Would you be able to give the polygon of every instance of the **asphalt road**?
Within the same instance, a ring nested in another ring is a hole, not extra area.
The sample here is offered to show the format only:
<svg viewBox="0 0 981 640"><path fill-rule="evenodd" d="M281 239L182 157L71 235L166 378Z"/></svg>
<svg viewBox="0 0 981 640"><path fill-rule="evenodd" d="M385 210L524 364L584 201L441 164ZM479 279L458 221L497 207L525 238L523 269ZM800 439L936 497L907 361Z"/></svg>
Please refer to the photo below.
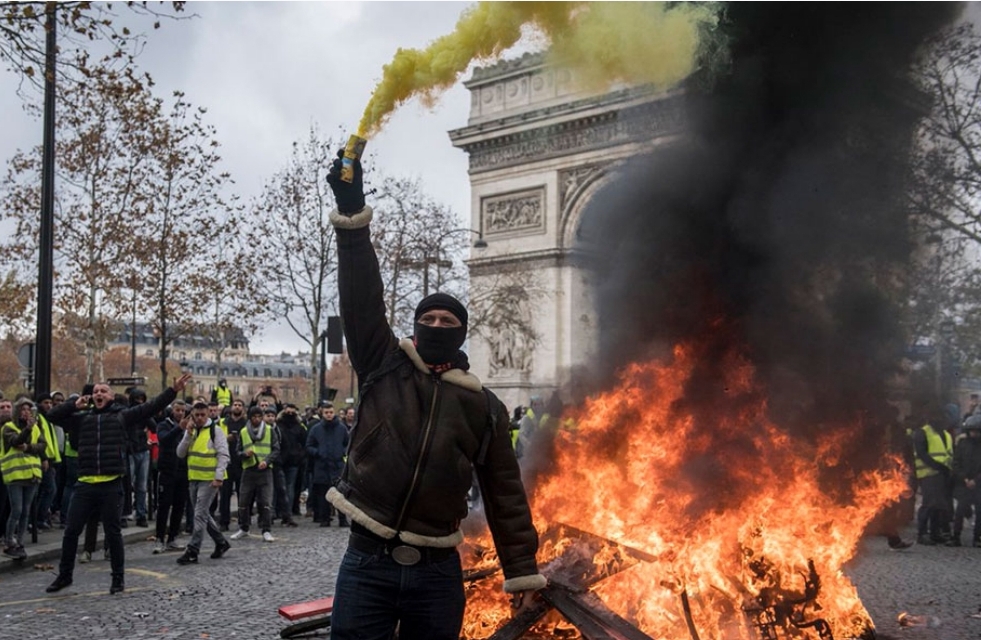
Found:
<svg viewBox="0 0 981 640"><path fill-rule="evenodd" d="M62 640L162 638L167 639L276 638L287 623L276 613L279 606L330 595L346 541L347 529L317 527L305 518L298 529L275 528L276 542L266 543L255 537L232 542L234 548L221 560L209 560L210 540L206 545L199 564L183 567L176 565L177 553L151 554L150 530L130 528L124 532L127 537L126 592L109 596L109 562L100 558L91 563L77 566L72 586L55 595L46 594L44 589L54 578L57 559L61 532L44 532L38 545L28 545L32 557L19 566L6 559L0 561L0 639L39 638ZM981 605L981 548L914 547L898 552L889 550L883 537L864 540L860 554L847 569L876 624L879 638L901 638L905 640L973 640L981 638L981 618L974 617ZM896 622L899 612L936 617L940 626L903 628Z"/></svg>

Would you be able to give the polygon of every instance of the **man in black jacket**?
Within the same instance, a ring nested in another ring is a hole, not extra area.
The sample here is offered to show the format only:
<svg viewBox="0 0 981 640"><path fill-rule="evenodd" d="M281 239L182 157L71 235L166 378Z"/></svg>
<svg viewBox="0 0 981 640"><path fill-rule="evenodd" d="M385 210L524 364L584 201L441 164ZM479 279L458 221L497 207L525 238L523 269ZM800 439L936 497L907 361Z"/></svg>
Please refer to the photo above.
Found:
<svg viewBox="0 0 981 640"><path fill-rule="evenodd" d="M169 388L149 402L126 408L114 403L114 393L107 383L98 383L93 386L92 396L83 396L55 407L50 414L51 420L64 425L72 446L78 451L78 480L69 509L68 521L64 534L58 576L45 591L56 592L72 584L79 535L92 513L99 512L109 547L112 577L110 595L124 590L124 548L119 519L120 502L122 498L126 459L125 455L129 429L136 424L140 424L163 409L176 398L191 378L191 374L184 374Z"/></svg>
<svg viewBox="0 0 981 640"><path fill-rule="evenodd" d="M178 399L171 402L169 415L158 423L157 430L159 451L158 460L158 489L156 523L156 539L153 554L184 549L177 541L188 495L187 459L177 457L177 446L184 435L180 425L187 412L187 406L183 400Z"/></svg>
<svg viewBox="0 0 981 640"><path fill-rule="evenodd" d="M963 428L966 435L958 439L954 448L952 468L954 479L954 495L957 500L957 505L953 521L953 536L950 546L961 546L961 534L965 520L969 518L972 511L975 515L972 538L972 546L977 547L981 546L981 516L978 511L981 507L981 436L981 415L970 415L964 422Z"/></svg>
<svg viewBox="0 0 981 640"><path fill-rule="evenodd" d="M311 426L305 446L312 465L311 505L314 513L314 521L327 528L331 523L332 510L325 497L328 489L339 480L344 464L344 457L348 443L348 428L336 417L332 403L326 402L321 408L322 419ZM342 512L338 512L338 527L348 526L347 518Z"/></svg>
<svg viewBox="0 0 981 640"><path fill-rule="evenodd" d="M538 540L509 436L507 408L468 371L467 355L459 350L466 338L468 313L459 300L441 292L425 297L416 308L414 337L398 340L387 322L381 274L368 228L373 212L365 206L360 162L355 161L353 182L341 181L339 158L327 176L338 206L329 216L336 230L340 308L351 361L360 382L358 421L350 436L347 464L336 487L331 487L326 499L353 521L348 547L338 573L331 629L333 640L391 637L397 625L400 638L459 639L465 603L460 558L455 548L464 538L458 526L468 512L467 497L475 470L484 500L487 519L514 608L520 612L531 606L532 593L547 583L535 564Z"/></svg>

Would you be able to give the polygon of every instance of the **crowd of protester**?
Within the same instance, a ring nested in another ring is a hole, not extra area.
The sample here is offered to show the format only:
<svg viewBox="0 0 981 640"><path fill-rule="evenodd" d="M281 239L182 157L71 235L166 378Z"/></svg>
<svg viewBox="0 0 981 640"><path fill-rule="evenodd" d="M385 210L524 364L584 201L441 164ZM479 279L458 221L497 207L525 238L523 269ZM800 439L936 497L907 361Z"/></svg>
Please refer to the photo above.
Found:
<svg viewBox="0 0 981 640"><path fill-rule="evenodd" d="M921 503L916 514L917 526L917 543L925 545L942 545L958 547L967 544L981 548L981 517L977 517L981 506L981 414L981 405L977 394L972 394L967 411L962 417L955 405L938 408L923 421L923 425L910 430L914 461L914 469ZM973 525L968 538L963 537L965 525L973 519Z"/></svg>
<svg viewBox="0 0 981 640"><path fill-rule="evenodd" d="M142 527L155 531L154 553L184 550L182 565L196 560L195 537L189 545L180 544L178 537L194 533L196 517L208 533L223 535L233 529L228 537L235 540L249 536L254 521L263 541L274 542L273 526L296 527L303 517L321 526L348 526L347 520L322 497L340 475L349 434L355 419L355 408L347 405L338 412L328 400L302 411L294 404L281 402L269 386L250 399L233 398L223 379L210 396L175 398L153 416L127 422L121 465L122 494L117 519L119 528ZM67 395L57 391L32 397L24 393L0 402L0 521L5 524L2 554L17 559L27 558L31 534L66 528L72 498L79 484L78 452L71 425L90 408L94 385L88 385L78 394ZM182 456L179 447L194 429L207 429L210 438L224 441L228 456L221 469L222 478L207 495L204 513L195 513L192 443L188 442ZM97 512L87 519L79 562L89 562L98 551L108 559L112 554L107 540L97 549L101 521ZM110 398L116 409L134 408L148 401L144 390L132 387ZM51 418L71 414L71 420ZM199 423L191 419L197 411Z"/></svg>

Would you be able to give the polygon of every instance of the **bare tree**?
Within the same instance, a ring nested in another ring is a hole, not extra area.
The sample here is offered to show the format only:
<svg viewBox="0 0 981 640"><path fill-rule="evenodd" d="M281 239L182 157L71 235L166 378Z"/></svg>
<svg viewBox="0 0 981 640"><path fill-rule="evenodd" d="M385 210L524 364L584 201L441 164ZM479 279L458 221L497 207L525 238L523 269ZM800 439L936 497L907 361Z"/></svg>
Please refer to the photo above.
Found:
<svg viewBox="0 0 981 640"><path fill-rule="evenodd" d="M377 178L377 192L373 201L375 215L372 225L372 239L378 256L384 284L389 323L397 334L411 335L413 330L413 312L418 301L427 294L441 290L465 299L467 283L463 259L471 237L470 230L452 210L424 193L417 178Z"/></svg>
<svg viewBox="0 0 981 640"><path fill-rule="evenodd" d="M89 83L72 85L59 103L59 140L56 154L58 175L55 212L56 306L86 344L89 379L103 376L98 357L104 350L124 282L118 265L132 263L124 239L133 232L126 225L134 208L139 208L143 200L150 139L149 129L158 106L144 83L127 73L103 68L91 70ZM1 258L16 263L36 260L40 202L40 152L18 153L8 162L8 173L3 185L4 215L15 222L15 231Z"/></svg>
<svg viewBox="0 0 981 640"><path fill-rule="evenodd" d="M214 296L223 286L214 268L223 264L219 254L230 247L223 242L228 236L215 230L237 224L238 217L234 200L226 203L225 190L232 182L230 174L220 171L220 159L214 127L204 122L205 109L192 107L181 92L175 92L174 101L167 114L154 120L152 129L153 139L149 151L152 157L152 169L145 178L147 197L144 207L130 211L128 221L136 231L129 236L129 253L135 258L132 267L141 279L140 295L147 305L151 325L159 339L161 388L167 385L169 348L175 339L193 332L202 323L212 318ZM231 317L254 308L251 288L246 288L226 297L233 306L226 315Z"/></svg>
<svg viewBox="0 0 981 640"><path fill-rule="evenodd" d="M293 332L310 347L310 370L316 370L319 362L320 336L326 329L328 315L337 311L336 255L334 230L329 222L329 214L334 206L334 200L326 181L326 175L342 143L322 134L316 125L312 125L305 139L293 143L291 155L285 166L268 180L261 195L252 206L252 222L246 233L256 248L254 266L258 281L258 287L266 298L264 305L285 321ZM315 389L318 380L311 380L311 392Z"/></svg>
<svg viewBox="0 0 981 640"><path fill-rule="evenodd" d="M932 101L932 108L921 124L917 148L913 158L912 187L909 191L912 212L925 218L924 224L939 229L948 229L981 244L981 123L981 37L972 24L966 23L941 33L931 41L918 68L918 76L925 91Z"/></svg>
<svg viewBox="0 0 981 640"><path fill-rule="evenodd" d="M141 32L131 30L127 23L152 20L152 29L158 29L163 18L177 19L184 8L185 2L157 3L138 2L96 3L87 1L47 2L0 2L0 60L30 86L41 87L44 83L46 24L49 11L54 10L60 56L58 68L60 84L64 87L79 83L86 83L91 70L119 64L127 67L142 48L146 36ZM122 15L114 9L122 6L128 15Z"/></svg>
<svg viewBox="0 0 981 640"><path fill-rule="evenodd" d="M964 372L980 373L981 354L976 346L981 340L981 270L978 265L981 248L981 37L972 23L964 23L941 32L929 42L917 67L917 76L930 105L928 115L922 120L912 158L908 202L911 214L912 239L916 248L909 276L910 304L908 310L908 325L913 343L932 345L936 350L945 349Z"/></svg>

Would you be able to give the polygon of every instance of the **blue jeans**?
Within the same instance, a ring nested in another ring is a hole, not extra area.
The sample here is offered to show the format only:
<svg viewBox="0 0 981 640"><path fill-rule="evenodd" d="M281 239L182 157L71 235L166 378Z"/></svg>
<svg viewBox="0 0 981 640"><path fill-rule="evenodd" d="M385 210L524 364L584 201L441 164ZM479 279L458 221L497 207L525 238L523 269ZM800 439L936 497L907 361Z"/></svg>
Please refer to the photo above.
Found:
<svg viewBox="0 0 981 640"><path fill-rule="evenodd" d="M144 452L129 454L129 467L134 489L134 508L136 519L147 519L147 493L149 470L149 451Z"/></svg>
<svg viewBox="0 0 981 640"><path fill-rule="evenodd" d="M409 567L399 565L389 555L365 553L349 547L341 563L336 584L334 606L331 617L331 640L390 640L399 623L399 640L459 640L465 604L461 563L457 553L440 562L429 564L422 563Z"/></svg>
<svg viewBox="0 0 981 640"><path fill-rule="evenodd" d="M17 482L6 486L10 509L10 514L6 524L6 546L23 545L25 532L30 511L30 506L38 486L37 484Z"/></svg>

